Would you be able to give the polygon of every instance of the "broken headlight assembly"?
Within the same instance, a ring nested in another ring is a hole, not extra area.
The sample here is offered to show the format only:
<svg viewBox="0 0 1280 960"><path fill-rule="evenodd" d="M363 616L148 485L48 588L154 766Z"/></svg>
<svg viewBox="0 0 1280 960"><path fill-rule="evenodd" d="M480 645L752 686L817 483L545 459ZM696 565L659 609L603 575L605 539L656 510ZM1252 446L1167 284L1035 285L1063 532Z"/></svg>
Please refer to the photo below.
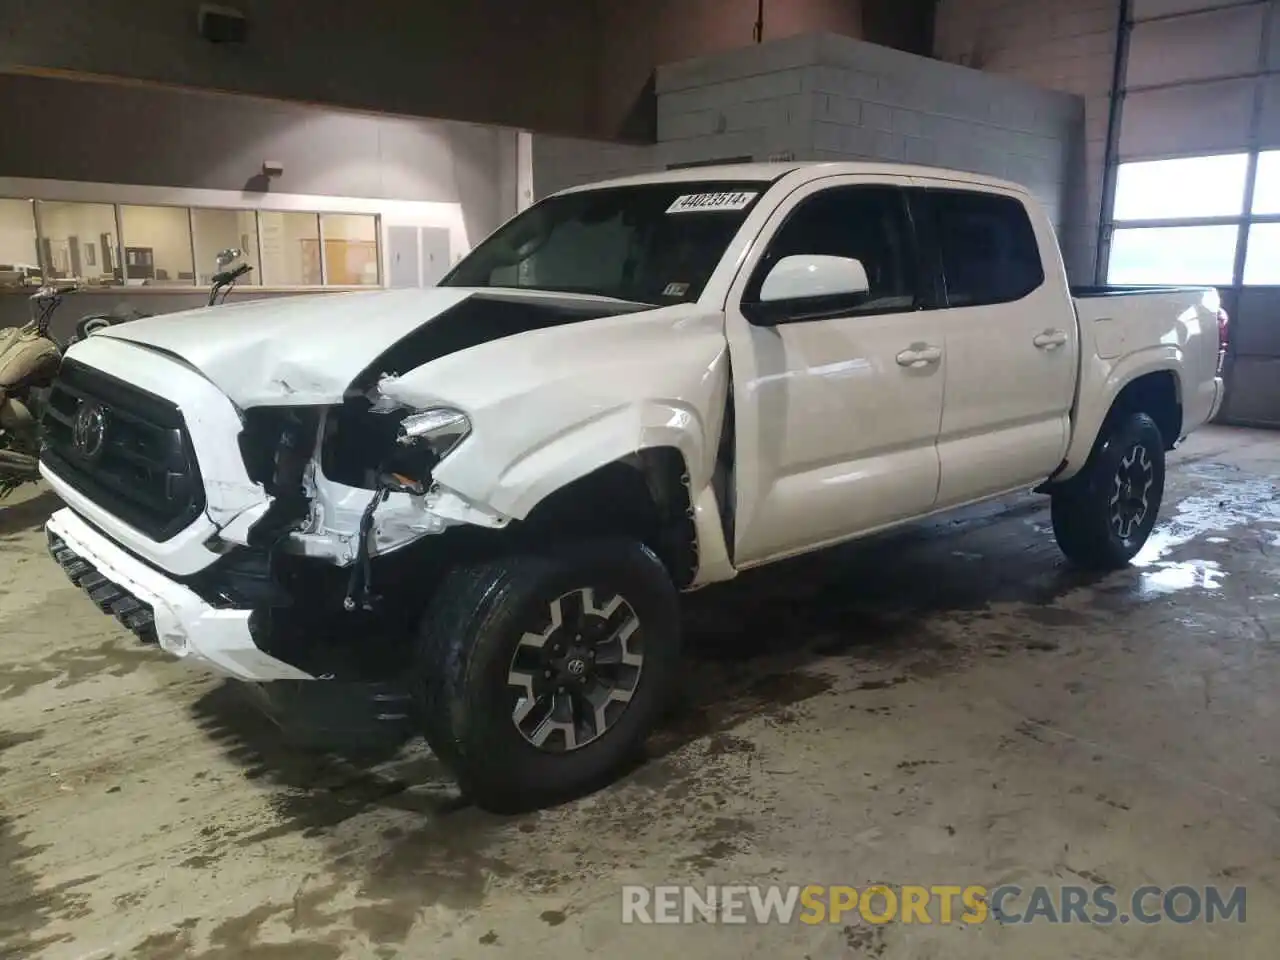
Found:
<svg viewBox="0 0 1280 960"><path fill-rule="evenodd" d="M400 421L396 439L396 448L381 472L380 485L389 489L421 495L426 490L432 470L467 437L471 429L470 421L464 413L453 408L437 407L410 414Z"/></svg>
<svg viewBox="0 0 1280 960"><path fill-rule="evenodd" d="M373 595L369 542L375 511L392 493L404 493L415 496L424 496L430 485L432 469L467 437L471 429L470 421L463 412L448 407L435 407L409 414L400 421L393 449L378 468L375 490L361 517L356 557L350 575L344 608L349 611L358 609L372 610L376 599Z"/></svg>
<svg viewBox="0 0 1280 960"><path fill-rule="evenodd" d="M466 415L455 409L439 407L412 414L401 420L397 441L400 446L425 446L433 452L438 460L442 460L470 433L471 425Z"/></svg>

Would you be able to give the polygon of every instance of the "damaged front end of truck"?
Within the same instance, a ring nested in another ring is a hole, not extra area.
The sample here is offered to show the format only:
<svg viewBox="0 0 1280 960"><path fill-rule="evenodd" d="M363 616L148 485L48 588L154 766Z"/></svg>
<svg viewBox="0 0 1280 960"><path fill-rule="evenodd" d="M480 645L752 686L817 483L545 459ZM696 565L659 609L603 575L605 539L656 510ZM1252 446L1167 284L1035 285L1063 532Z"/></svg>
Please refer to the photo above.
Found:
<svg viewBox="0 0 1280 960"><path fill-rule="evenodd" d="M260 651L315 678L382 682L408 673L417 626L448 570L548 535L548 528L576 510L607 517L625 501L644 503L625 518L653 528L651 540L671 561L677 581L692 582L697 566L689 460L700 468L708 458L701 435L719 422L705 423L705 409L723 410L729 368L720 317L680 309L648 312L618 301L490 298L472 297L374 357L337 397L313 404L300 390L269 397L260 389L240 411L235 459L244 465L238 493L230 476L204 478L227 501L245 506L233 515L212 516L218 528L203 544L217 559L185 580L210 605L250 611L253 638ZM641 314L609 337L610 347L550 329L580 318ZM492 336L492 318L504 311L559 343ZM673 366L670 339L673 322L683 328L687 357ZM643 391L649 386L674 399L655 403ZM289 383L305 383L309 371L290 370ZM582 359L564 358L568 342L585 353Z"/></svg>
<svg viewBox="0 0 1280 960"><path fill-rule="evenodd" d="M209 543L223 558L197 576L203 586L224 593L227 601L269 611L275 621L271 643L279 645L282 624L296 620L308 625L307 636L294 651L269 651L319 677L334 672L319 662L298 663L322 658L325 644L318 643L317 628L330 623L338 636L350 636L349 616L376 621L396 610L396 621L413 620L429 591L429 553L444 553L446 541L435 539L451 528L466 527L466 532L503 529L510 520L435 483L433 473L439 461L471 431L466 414L441 407L414 411L379 394L375 401L360 395L334 407L258 408L247 412L239 442L249 475L269 498L226 525ZM451 548L467 536L454 534L447 542ZM399 566L413 571L412 577L397 575Z"/></svg>

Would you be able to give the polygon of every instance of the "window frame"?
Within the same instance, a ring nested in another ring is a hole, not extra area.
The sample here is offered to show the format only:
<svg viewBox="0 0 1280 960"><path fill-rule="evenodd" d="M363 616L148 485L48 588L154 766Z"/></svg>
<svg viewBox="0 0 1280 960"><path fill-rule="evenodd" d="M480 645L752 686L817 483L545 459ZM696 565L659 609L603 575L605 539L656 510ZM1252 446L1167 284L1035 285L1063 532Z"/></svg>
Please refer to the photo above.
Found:
<svg viewBox="0 0 1280 960"><path fill-rule="evenodd" d="M739 309L752 325L764 326L911 313L933 308L937 291L928 262L924 256L908 196L908 187L898 182L845 182L822 187L800 197L785 213L772 229L761 253L753 266L740 298ZM777 305L761 303L759 297L765 278L780 259L774 245L796 216L809 204L829 197L834 193L868 192L877 191L895 195L905 230L905 267L912 277L913 299L910 308L890 307L863 309L851 303L848 297L815 297L801 309L793 300Z"/></svg>
<svg viewBox="0 0 1280 960"><path fill-rule="evenodd" d="M984 189L965 188L961 186L949 187L921 186L910 189L912 207L917 223L927 225L930 247L929 258L937 279L939 304L942 308L954 310L997 306L1020 303L1044 288L1048 280L1044 265L1044 256L1035 227L1025 203L1017 195ZM1017 207L1025 224L1027 236L1034 248L1038 279L1034 285L1012 299L985 299L952 304L947 279L939 226L939 210L934 199L942 196L962 196L982 198L1013 205Z"/></svg>

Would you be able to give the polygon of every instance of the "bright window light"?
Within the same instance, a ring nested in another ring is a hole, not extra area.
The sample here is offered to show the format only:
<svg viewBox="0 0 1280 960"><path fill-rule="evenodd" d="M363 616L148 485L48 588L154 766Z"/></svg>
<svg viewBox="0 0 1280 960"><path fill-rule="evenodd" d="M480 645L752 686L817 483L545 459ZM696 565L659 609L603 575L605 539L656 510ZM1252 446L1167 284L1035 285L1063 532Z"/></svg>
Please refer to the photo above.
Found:
<svg viewBox="0 0 1280 960"><path fill-rule="evenodd" d="M1224 155L1120 164L1118 168L1113 218L1118 221L1221 216L1237 216L1242 213L1248 160L1247 154Z"/></svg>
<svg viewBox="0 0 1280 960"><path fill-rule="evenodd" d="M1209 226L1132 228L1116 229L1113 234L1107 279L1111 284L1199 284L1226 285L1232 282L1238 231L1237 226Z"/></svg>
<svg viewBox="0 0 1280 960"><path fill-rule="evenodd" d="M1246 285L1280 285L1280 223L1255 224L1250 229L1243 281Z"/></svg>
<svg viewBox="0 0 1280 960"><path fill-rule="evenodd" d="M1280 214L1280 150L1259 153L1252 208L1252 213L1256 215Z"/></svg>

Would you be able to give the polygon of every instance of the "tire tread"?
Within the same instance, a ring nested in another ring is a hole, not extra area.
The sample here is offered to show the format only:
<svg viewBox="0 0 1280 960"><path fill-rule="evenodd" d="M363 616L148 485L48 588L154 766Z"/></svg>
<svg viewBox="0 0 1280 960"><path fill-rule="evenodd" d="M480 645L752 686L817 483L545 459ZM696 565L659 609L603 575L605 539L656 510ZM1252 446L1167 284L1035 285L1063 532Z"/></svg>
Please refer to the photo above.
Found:
<svg viewBox="0 0 1280 960"><path fill-rule="evenodd" d="M1078 475L1052 492L1051 519L1055 538L1064 555L1073 563L1084 568L1102 571L1119 569L1128 565L1134 554L1112 535L1107 508L1111 482L1118 458L1117 451L1127 449L1130 444L1147 436L1151 456L1158 458L1159 490L1152 511L1157 515L1163 494L1164 472L1164 445L1158 426L1148 414L1137 412L1109 418L1087 463Z"/></svg>
<svg viewBox="0 0 1280 960"><path fill-rule="evenodd" d="M625 756L641 746L667 692L661 688L674 678L673 661L679 650L678 594L657 557L637 542L604 538L555 545L535 553L513 554L456 567L445 576L420 624L412 686L425 738L436 756L454 773L464 794L484 808L504 813L539 806L598 785L595 774L574 782L582 768L600 766L602 774L621 765ZM527 765L512 761L511 750L524 750L525 744L496 743L480 735L495 722L486 712L492 692L486 685L484 657L476 657L478 643L504 643L513 611L541 592L543 586L573 570L591 571L597 563L611 559L629 575L657 612L653 642L662 645L656 656L647 656L646 669L654 671L640 682L657 684L638 719L637 743L604 740L616 732L612 727L599 741L557 758L565 767L564 781L531 782ZM594 750L598 756L586 763L581 755Z"/></svg>

